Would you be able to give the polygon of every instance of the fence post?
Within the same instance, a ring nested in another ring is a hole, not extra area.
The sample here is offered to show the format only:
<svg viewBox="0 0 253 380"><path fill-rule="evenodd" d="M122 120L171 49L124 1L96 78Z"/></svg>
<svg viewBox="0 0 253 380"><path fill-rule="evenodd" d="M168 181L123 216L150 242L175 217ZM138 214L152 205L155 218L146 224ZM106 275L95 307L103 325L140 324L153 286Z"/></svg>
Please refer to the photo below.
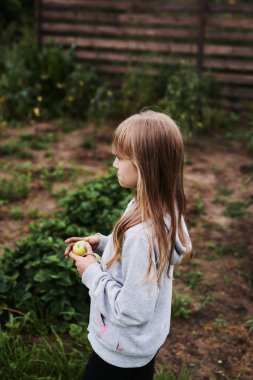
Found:
<svg viewBox="0 0 253 380"><path fill-rule="evenodd" d="M41 31L42 17L42 0L36 0L36 25L37 43L38 49L41 50L42 48L42 35Z"/></svg>
<svg viewBox="0 0 253 380"><path fill-rule="evenodd" d="M204 52L205 36L205 32L206 20L208 9L208 0L199 0L199 8L198 6L199 12L199 16L198 35L198 39L197 60L197 72L200 77L202 74L203 68Z"/></svg>

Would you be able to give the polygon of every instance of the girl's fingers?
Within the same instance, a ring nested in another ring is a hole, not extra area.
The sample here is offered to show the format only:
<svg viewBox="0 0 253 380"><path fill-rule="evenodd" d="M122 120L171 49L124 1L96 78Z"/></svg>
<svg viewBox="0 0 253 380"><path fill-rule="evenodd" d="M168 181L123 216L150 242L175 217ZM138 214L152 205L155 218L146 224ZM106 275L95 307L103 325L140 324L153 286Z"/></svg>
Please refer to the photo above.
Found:
<svg viewBox="0 0 253 380"><path fill-rule="evenodd" d="M84 240L84 238L82 237L72 237L67 239L66 238L65 243L69 244L68 243L80 241L80 240Z"/></svg>
<svg viewBox="0 0 253 380"><path fill-rule="evenodd" d="M84 240L85 248L86 246L87 253L93 253L91 245L89 244L90 243Z"/></svg>
<svg viewBox="0 0 253 380"><path fill-rule="evenodd" d="M69 244L67 248L66 247L64 254L67 256L65 257L69 257L69 252L71 251L74 244L75 243L70 243L72 244Z"/></svg>

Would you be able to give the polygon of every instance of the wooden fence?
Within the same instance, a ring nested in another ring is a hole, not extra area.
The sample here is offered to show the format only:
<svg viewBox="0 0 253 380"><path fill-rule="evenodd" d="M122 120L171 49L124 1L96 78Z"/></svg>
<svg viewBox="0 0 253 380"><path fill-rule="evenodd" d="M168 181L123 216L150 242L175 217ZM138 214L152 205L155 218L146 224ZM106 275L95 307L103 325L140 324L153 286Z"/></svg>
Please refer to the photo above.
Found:
<svg viewBox="0 0 253 380"><path fill-rule="evenodd" d="M223 0L187 0L84 0L37 0L37 18L38 42L41 46L53 39L67 48L72 44L77 45L76 56L85 63L94 64L100 72L119 77L133 66L145 62L152 63L154 70L158 70L165 65L174 65L183 60L194 66L201 76L210 71L222 85L222 91L229 102L235 105L243 100L253 103L253 1Z"/></svg>

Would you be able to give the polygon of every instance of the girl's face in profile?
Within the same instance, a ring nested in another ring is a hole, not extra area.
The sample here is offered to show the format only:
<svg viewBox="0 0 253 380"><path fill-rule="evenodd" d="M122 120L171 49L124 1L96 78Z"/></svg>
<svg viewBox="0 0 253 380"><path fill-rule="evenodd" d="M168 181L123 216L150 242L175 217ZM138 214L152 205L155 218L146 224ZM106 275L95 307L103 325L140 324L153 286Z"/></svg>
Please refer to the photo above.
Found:
<svg viewBox="0 0 253 380"><path fill-rule="evenodd" d="M117 175L119 183L122 187L127 188L137 188L138 174L137 168L136 167L130 159L125 158L118 155L117 154L113 163L113 167L117 169Z"/></svg>

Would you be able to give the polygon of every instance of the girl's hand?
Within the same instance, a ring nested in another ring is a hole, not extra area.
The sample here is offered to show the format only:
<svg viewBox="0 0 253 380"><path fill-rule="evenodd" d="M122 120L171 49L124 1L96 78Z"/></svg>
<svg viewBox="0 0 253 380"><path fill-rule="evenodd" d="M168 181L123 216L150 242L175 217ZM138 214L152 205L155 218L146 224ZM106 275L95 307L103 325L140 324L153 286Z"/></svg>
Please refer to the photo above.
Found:
<svg viewBox="0 0 253 380"><path fill-rule="evenodd" d="M70 255L69 254L72 249L73 245L78 241L83 240L88 242L93 249L95 249L98 245L100 241L100 236L98 235L90 235L92 236L84 237L71 237L65 240L65 244L69 244L65 250L64 254L65 254L66 259L68 259Z"/></svg>
<svg viewBox="0 0 253 380"><path fill-rule="evenodd" d="M81 276L83 273L88 267L89 266L97 262L96 258L93 256L93 252L91 247L89 243L86 242L85 245L87 250L87 254L84 256L75 255L72 251L70 251L69 256L70 257L73 259L73 263L74 263L76 267Z"/></svg>

